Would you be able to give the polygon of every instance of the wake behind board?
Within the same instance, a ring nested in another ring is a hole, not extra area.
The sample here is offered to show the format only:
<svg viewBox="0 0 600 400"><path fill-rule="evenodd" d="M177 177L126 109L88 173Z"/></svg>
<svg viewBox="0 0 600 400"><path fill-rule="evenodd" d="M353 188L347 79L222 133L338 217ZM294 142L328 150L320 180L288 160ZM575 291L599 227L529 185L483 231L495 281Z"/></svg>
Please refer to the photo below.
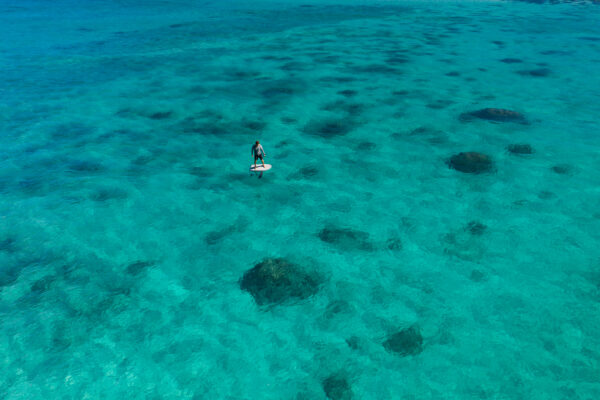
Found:
<svg viewBox="0 0 600 400"><path fill-rule="evenodd" d="M253 172L261 172L266 171L271 169L272 165L268 164L265 164L263 168L262 164L256 164L256 168L253 163L250 167L250 171Z"/></svg>

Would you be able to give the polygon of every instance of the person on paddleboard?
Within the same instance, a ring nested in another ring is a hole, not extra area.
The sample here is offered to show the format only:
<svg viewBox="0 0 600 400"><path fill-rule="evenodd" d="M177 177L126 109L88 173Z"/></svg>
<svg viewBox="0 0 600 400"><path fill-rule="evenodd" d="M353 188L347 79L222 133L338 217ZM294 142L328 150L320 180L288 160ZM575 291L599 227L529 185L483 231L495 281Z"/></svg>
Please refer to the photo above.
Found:
<svg viewBox="0 0 600 400"><path fill-rule="evenodd" d="M264 156L266 156L266 154L264 150L259 141L255 141L257 142L252 146L251 153L253 155L254 159L254 167L256 167L257 159L260 159L262 163L262 166L265 167L264 160Z"/></svg>

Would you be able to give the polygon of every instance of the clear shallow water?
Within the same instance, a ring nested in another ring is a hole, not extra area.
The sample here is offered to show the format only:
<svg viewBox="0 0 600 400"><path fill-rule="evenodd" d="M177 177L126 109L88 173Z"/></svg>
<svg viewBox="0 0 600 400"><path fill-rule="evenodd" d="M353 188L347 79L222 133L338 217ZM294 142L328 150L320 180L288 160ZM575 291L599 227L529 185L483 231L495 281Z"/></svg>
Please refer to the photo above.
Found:
<svg viewBox="0 0 600 400"><path fill-rule="evenodd" d="M590 4L545 5L507 2L339 3L231 4L224 6L186 2L156 2L142 7L131 2L92 2L83 6L64 2L3 4L0 20L0 121L0 355L0 389L3 398L76 398L325 399L324 384L331 375L344 378L355 398L597 399L600 395L600 321L598 124L600 89L600 8ZM324 280L317 295L294 304L260 308L239 286L241 275L265 257L284 257L319 271ZM404 357L389 352L382 345L390 333L415 324L425 340L421 354ZM494 172L468 175L448 168L447 158L461 151L480 151L494 159ZM508 108L523 113L530 124L460 121L460 114L486 107ZM260 138L274 167L260 179L247 173L250 144ZM318 237L324 227L350 228L370 235L332 245ZM514 143L529 143L536 152L528 156L511 155L505 148ZM487 228L471 232L468 224L475 221Z"/></svg>

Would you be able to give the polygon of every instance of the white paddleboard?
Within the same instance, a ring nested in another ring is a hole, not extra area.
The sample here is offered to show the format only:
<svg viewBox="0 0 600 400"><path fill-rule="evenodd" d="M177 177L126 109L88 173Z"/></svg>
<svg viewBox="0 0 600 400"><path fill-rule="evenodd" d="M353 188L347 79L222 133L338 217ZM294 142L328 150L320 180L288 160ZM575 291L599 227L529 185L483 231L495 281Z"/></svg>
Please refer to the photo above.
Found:
<svg viewBox="0 0 600 400"><path fill-rule="evenodd" d="M253 163L250 167L250 171L253 172L259 172L266 171L271 169L272 165L268 164L265 164L263 168L262 164L256 164L256 168Z"/></svg>

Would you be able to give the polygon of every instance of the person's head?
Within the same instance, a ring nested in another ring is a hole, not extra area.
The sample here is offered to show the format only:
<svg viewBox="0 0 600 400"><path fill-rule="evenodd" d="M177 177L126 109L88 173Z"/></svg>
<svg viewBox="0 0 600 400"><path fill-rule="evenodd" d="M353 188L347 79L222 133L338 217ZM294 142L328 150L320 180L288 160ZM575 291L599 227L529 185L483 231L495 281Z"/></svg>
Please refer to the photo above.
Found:
<svg viewBox="0 0 600 400"><path fill-rule="evenodd" d="M257 140L255 144L258 145L261 143Z"/></svg>

